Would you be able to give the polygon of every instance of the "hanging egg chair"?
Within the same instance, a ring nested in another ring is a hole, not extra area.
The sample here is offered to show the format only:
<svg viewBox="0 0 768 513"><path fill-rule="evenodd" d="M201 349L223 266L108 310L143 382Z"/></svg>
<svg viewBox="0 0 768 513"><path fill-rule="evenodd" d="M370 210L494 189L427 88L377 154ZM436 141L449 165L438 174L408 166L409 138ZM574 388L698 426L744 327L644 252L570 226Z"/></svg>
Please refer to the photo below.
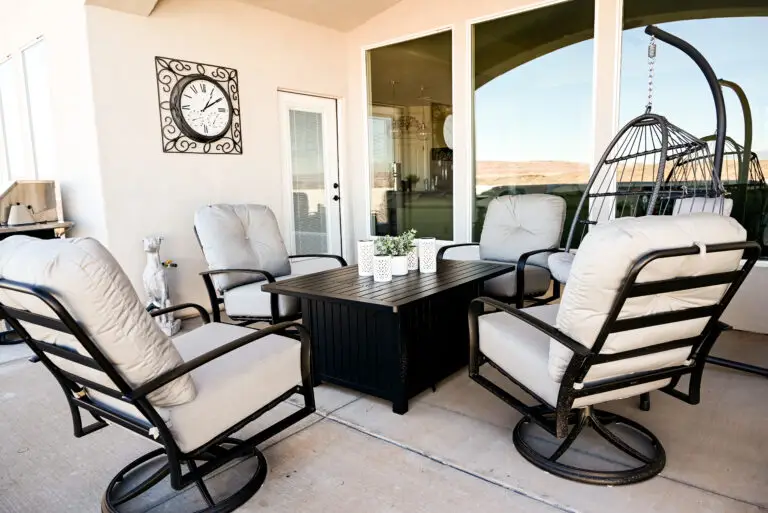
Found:
<svg viewBox="0 0 768 513"><path fill-rule="evenodd" d="M690 44L654 26L648 26L645 31L651 38L648 49L649 80L648 101L645 112L622 127L608 146L595 167L575 212L565 246L565 252L550 254L549 263L553 275L558 281L566 282L574 255L568 252L580 242L590 226L623 216L667 215L706 211L725 213L728 201L720 177L724 151L726 122L722 90L711 67L701 54ZM717 127L713 152L708 143L668 121L664 116L652 112L653 82L656 49L655 38L667 43L686 53L701 69L710 87L714 99L717 118Z"/></svg>

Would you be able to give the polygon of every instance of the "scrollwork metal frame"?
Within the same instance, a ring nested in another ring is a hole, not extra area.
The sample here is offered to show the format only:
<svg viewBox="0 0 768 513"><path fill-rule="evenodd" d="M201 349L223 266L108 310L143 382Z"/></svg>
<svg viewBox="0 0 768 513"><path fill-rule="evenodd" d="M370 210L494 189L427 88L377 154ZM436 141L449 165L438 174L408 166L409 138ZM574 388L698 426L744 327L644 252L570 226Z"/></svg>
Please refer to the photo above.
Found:
<svg viewBox="0 0 768 513"><path fill-rule="evenodd" d="M226 67L157 56L155 60L163 153L224 154L242 154L242 136L239 97L239 86L237 70ZM188 136L177 123L172 113L171 96L174 88L185 77L202 75L218 83L227 94L227 98L231 105L232 120L228 129L221 137L213 141L205 142L196 141Z"/></svg>

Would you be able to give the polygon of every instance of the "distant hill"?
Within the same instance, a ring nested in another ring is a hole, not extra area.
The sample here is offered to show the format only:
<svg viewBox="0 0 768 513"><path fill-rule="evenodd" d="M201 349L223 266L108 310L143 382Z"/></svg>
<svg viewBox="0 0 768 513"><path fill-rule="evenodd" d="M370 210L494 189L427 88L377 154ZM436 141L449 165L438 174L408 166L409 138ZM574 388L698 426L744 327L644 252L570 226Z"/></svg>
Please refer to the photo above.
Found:
<svg viewBox="0 0 768 513"><path fill-rule="evenodd" d="M582 183L587 181L590 173L589 165L585 163L556 161L535 161L519 162L497 161L477 161L476 166L476 185L494 186L503 185L563 184L572 183Z"/></svg>

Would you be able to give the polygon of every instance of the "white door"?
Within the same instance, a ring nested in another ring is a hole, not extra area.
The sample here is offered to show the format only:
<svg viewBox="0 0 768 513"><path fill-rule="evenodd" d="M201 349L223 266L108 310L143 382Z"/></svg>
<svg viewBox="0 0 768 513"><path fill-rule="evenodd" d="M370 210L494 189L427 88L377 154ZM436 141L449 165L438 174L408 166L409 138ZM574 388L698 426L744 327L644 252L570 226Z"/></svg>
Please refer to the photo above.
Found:
<svg viewBox="0 0 768 513"><path fill-rule="evenodd" d="M286 243L291 254L342 254L340 205L341 195L339 183L337 101L329 98L281 92L279 96L281 121L284 189L286 197L284 217L287 230Z"/></svg>

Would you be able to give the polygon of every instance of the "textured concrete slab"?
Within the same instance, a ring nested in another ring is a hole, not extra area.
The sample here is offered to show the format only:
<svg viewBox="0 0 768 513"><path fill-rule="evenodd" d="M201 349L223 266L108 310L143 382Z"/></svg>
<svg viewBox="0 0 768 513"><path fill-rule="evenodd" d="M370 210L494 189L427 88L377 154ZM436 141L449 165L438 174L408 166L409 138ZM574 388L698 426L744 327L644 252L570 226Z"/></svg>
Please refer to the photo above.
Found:
<svg viewBox="0 0 768 513"><path fill-rule="evenodd" d="M764 457L768 450L765 434L768 404L760 399L768 393L768 380L711 366L705 375L701 405L689 406L662 393L654 393L652 411L639 411L636 399L607 404L605 409L619 413L646 425L660 438L667 452L667 466L661 476L646 483L609 489L584 486L553 477L532 466L517 453L511 438L511 430L521 417L517 412L470 380L464 370L440 384L436 393L426 392L412 401L409 413L401 417L393 414L388 404L373 398L363 398L336 412L333 416L362 430L402 444L413 450L517 490L522 490L550 503L583 511L695 511L728 512L768 510L768 464ZM718 349L723 355L757 363L768 354L768 337L730 332L725 334Z"/></svg>

